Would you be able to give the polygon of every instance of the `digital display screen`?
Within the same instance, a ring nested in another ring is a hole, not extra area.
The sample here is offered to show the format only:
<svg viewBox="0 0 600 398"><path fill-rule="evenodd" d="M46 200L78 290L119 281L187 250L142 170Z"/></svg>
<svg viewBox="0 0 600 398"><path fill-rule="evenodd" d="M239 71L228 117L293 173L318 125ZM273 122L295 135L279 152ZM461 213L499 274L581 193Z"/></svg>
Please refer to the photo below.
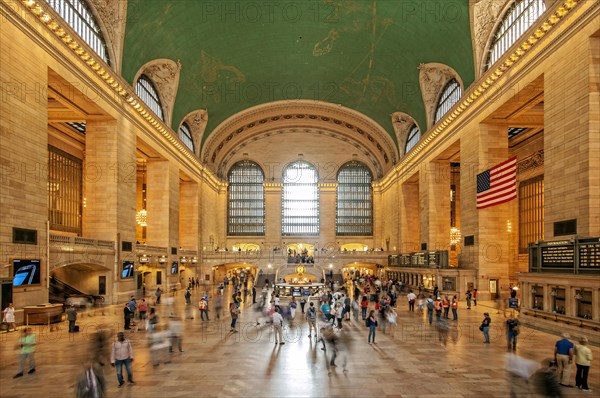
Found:
<svg viewBox="0 0 600 398"><path fill-rule="evenodd" d="M174 275L178 273L178 262L176 261L175 260L172 264L171 270L171 274Z"/></svg>
<svg viewBox="0 0 600 398"><path fill-rule="evenodd" d="M133 277L134 266L134 262L132 261L124 261L123 264L122 274L121 277L124 278L128 278Z"/></svg>
<svg viewBox="0 0 600 398"><path fill-rule="evenodd" d="M14 271L13 286L20 286L40 284L40 277L41 267L40 260L27 260L19 259L17 260L13 260L13 269Z"/></svg>

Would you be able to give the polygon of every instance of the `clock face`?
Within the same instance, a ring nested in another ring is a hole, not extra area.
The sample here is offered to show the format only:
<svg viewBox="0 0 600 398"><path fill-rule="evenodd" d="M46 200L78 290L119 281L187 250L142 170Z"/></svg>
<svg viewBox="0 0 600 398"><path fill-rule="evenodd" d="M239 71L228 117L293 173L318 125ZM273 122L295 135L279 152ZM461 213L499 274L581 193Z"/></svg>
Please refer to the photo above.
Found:
<svg viewBox="0 0 600 398"><path fill-rule="evenodd" d="M296 268L297 274L302 275L304 273L305 269L305 267L303 266L299 266Z"/></svg>

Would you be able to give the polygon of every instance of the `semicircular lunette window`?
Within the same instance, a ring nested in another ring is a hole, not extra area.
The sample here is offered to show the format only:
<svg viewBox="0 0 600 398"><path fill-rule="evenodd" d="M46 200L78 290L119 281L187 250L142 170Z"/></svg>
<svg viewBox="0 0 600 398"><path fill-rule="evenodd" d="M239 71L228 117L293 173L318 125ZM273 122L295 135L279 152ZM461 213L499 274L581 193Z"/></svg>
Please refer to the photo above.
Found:
<svg viewBox="0 0 600 398"><path fill-rule="evenodd" d="M190 127L189 126L185 121L184 123L182 123L179 129L179 137L182 142L193 152L194 152L194 144L192 136Z"/></svg>
<svg viewBox="0 0 600 398"><path fill-rule="evenodd" d="M234 164L228 174L228 236L261 236L265 234L265 205L264 188L263 184L264 180L264 173L258 164L248 160L244 160Z"/></svg>
<svg viewBox="0 0 600 398"><path fill-rule="evenodd" d="M82 0L45 0L67 23L106 63L110 65L110 61L105 40L102 32L87 3Z"/></svg>
<svg viewBox="0 0 600 398"><path fill-rule="evenodd" d="M338 184L337 191L336 222L336 234L339 236L372 236L373 230L372 185L371 187L372 177L370 170L361 162L352 161L341 167L338 173L337 180Z"/></svg>
<svg viewBox="0 0 600 398"><path fill-rule="evenodd" d="M408 137L406 141L405 150L405 154L409 152L418 142L420 138L420 131L417 125L413 124L409 131Z"/></svg>
<svg viewBox="0 0 600 398"><path fill-rule="evenodd" d="M296 161L284 169L283 178L282 207L282 236L317 236L319 233L319 205L318 174L316 168L310 163L303 161Z"/></svg>
<svg viewBox="0 0 600 398"><path fill-rule="evenodd" d="M434 124L441 120L441 119L459 100L462 94L462 90L460 85L456 79L451 79L447 84L444 89L439 99L437 106L435 115Z"/></svg>
<svg viewBox="0 0 600 398"><path fill-rule="evenodd" d="M137 96L162 120L164 121L162 106L158 92L150 79L146 75L141 74L138 79L135 87Z"/></svg>
<svg viewBox="0 0 600 398"><path fill-rule="evenodd" d="M546 5L544 0L517 0L507 11L504 15L495 33L489 49L488 58L486 64L486 71L499 59L505 54L508 50L535 22L543 14L546 9Z"/></svg>

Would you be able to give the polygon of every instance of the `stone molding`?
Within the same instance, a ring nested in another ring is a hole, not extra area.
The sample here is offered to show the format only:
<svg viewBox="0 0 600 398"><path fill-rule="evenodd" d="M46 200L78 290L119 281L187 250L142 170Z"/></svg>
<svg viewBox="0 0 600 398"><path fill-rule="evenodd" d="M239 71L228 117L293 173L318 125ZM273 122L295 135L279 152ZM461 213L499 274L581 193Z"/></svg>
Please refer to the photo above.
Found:
<svg viewBox="0 0 600 398"><path fill-rule="evenodd" d="M172 115L179 83L180 73L182 66L179 60L176 62L169 59L155 59L142 66L137 73L134 79L134 85L141 74L145 74L154 84L158 92L163 110L165 124L172 126Z"/></svg>
<svg viewBox="0 0 600 398"><path fill-rule="evenodd" d="M544 150L539 150L533 154L517 162L517 173L520 174L525 172L531 170L535 169L544 165Z"/></svg>
<svg viewBox="0 0 600 398"><path fill-rule="evenodd" d="M438 100L442 92L446 85L452 78L456 79L464 91L464 86L462 80L456 71L452 68L444 64L436 63L419 64L419 81L427 118L427 129L430 129L434 124L435 114Z"/></svg>
<svg viewBox="0 0 600 398"><path fill-rule="evenodd" d="M268 133L272 134L278 130L296 129L298 131L317 132L329 134L336 138L343 137L358 144L367 151L377 164L377 174L386 172L397 162L397 154L395 145L388 133L377 123L363 114L340 105L320 101L304 100L290 100L288 101L278 101L253 107L234 115L223 122L213 130L202 149L202 161L214 170L222 169L223 163L230 159L229 152L247 140Z"/></svg>

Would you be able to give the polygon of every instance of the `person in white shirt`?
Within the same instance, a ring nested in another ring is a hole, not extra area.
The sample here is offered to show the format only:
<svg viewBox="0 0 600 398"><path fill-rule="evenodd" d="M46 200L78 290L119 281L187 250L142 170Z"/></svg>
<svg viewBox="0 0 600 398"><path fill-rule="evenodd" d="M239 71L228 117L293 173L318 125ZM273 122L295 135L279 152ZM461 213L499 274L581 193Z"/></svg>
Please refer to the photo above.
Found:
<svg viewBox="0 0 600 398"><path fill-rule="evenodd" d="M275 310L272 316L273 321L273 325L275 333L275 344L279 344L282 345L286 343L283 340L282 330L283 326L283 318L279 312L279 308L275 306Z"/></svg>
<svg viewBox="0 0 600 398"><path fill-rule="evenodd" d="M3 322L7 324L8 326L6 331L10 331L10 326L11 324L15 332L17 329L15 319L15 310L13 306L13 303L9 303L8 307L4 309L3 314Z"/></svg>
<svg viewBox="0 0 600 398"><path fill-rule="evenodd" d="M415 302L415 301L417 297L413 292L412 289L407 296L407 299L409 303L409 311L410 311L414 312Z"/></svg>
<svg viewBox="0 0 600 398"><path fill-rule="evenodd" d="M132 374L131 362L133 361L133 353L130 341L125 339L124 332L118 332L118 341L112 343L111 358L111 366L115 366L119 385L120 388L124 383L122 372L123 365L125 365L128 378L128 384L135 384Z"/></svg>

